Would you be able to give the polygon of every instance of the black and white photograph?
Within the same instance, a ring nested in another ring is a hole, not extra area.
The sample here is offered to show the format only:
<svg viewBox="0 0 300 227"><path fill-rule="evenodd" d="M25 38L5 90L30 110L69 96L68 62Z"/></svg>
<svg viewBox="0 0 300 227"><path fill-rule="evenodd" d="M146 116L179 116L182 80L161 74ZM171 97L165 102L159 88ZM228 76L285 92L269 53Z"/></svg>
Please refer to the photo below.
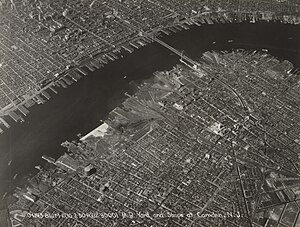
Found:
<svg viewBox="0 0 300 227"><path fill-rule="evenodd" d="M300 0L0 0L0 227L300 227Z"/></svg>

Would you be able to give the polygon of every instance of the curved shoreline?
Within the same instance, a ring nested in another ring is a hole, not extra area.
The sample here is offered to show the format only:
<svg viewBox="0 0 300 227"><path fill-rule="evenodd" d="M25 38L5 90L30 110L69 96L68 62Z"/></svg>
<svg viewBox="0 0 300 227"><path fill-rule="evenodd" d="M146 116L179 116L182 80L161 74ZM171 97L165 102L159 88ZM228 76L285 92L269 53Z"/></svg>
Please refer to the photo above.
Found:
<svg viewBox="0 0 300 227"><path fill-rule="evenodd" d="M78 64L80 66L71 66L67 71L63 71L39 90L28 96L22 100L14 101L13 106L0 110L0 119L1 117L0 126L0 133L5 133L6 124L1 124L4 120L3 117L9 115L15 122L24 121L23 117L30 113L28 109L33 105L43 103L52 97L48 94L47 96L47 90L53 89L57 86L68 87L74 82L76 83L81 77L87 75L86 69L93 71L105 66L108 62L116 60L121 57L123 52L127 51L130 53L135 50L154 41L151 37L155 37L163 34L168 35L183 30L188 30L192 25L200 26L204 24L227 23L240 23L246 21L250 21L251 23L255 23L263 21L272 22L280 21L281 23L292 24L300 24L300 15L296 16L291 14L263 12L241 12L235 11L231 12L227 11L222 11L218 12L209 12L199 13L192 17L187 18L183 17L178 22L166 27L154 29L152 32L140 33L138 36L126 41L126 44L104 54L94 53L93 57L88 56Z"/></svg>
<svg viewBox="0 0 300 227"><path fill-rule="evenodd" d="M60 145L64 140L72 140L79 132L83 133L87 132L96 126L96 122L103 118L105 114L100 114L99 113L97 117L93 112L97 108L87 108L89 109L82 108L78 108L84 111L90 112L85 116L89 118L94 118L93 123L89 122L89 126L87 127L80 126L75 129L67 125L71 122L64 124L58 119L46 118L49 123L54 125L48 126L43 118L40 123L45 125L43 131L39 132L38 127L32 127L34 117L38 117L39 113L35 110L33 116L29 116L30 122L30 128L26 126L25 128L26 124L22 124L14 125L18 128L14 129L10 129L11 136L16 135L16 130L19 131L18 133L21 137L20 141L16 141L15 143L23 144L23 142L27 143L34 139L37 147L31 147L28 145L23 146L23 150L15 146L11 149L14 157L17 155L16 159L14 159L12 164L15 168L21 164L27 159L27 154L31 157L35 156L35 160L29 161L33 163L30 168L24 166L23 172L32 171L34 165L41 164L41 155L45 154L51 156L53 154L59 156L59 153L63 153L64 151ZM136 64L134 58L143 59L144 63L140 67L143 69L133 69L115 70L120 74L113 77L116 80L118 77L121 81L120 75L123 78L124 74L128 76L128 80L133 77L129 73L132 72L136 74L134 78L138 79L140 76L144 77L148 77L153 75L143 75L145 65L150 64L157 64L150 58L155 58L156 54L148 56L150 47L145 47L145 49L138 50L138 52L135 51L133 54L128 54L127 57L132 60L126 61L121 59L113 63L108 64L107 66L99 71L95 71L94 74L76 84L75 84L68 89L57 95L61 96L65 96L65 94L69 94L68 95L63 102L71 98L77 98L72 93L76 94L79 90L84 96L85 92L81 90L92 81L92 83L106 83L105 80L109 80L111 79L109 75L106 76L102 75L96 75L97 73L106 74L115 67L120 67L119 62L128 62L125 64ZM59 103L59 99L54 99L49 101L50 103L46 103L45 106L33 107L39 111L42 109L46 110L46 113L42 115L43 117L55 110L52 109L60 105L52 105L55 103ZM76 108L74 110L78 109L76 102L80 105L84 104L79 100L81 99L79 94L77 94L78 99L74 100L74 104L70 105L70 112L64 111L64 113L56 112L63 117L71 118L67 115L73 112L72 108ZM163 48L159 47L158 53L164 52L163 57L159 58L161 61L167 58L173 58L172 63L170 61L170 66L179 61L175 59L175 56L170 56L170 53ZM174 39L175 37L186 36L186 33L190 33L194 36L196 35L190 30L182 33L178 33L174 36L165 36L168 43L168 40ZM95 99L93 101L95 105L103 105L103 107L96 110L101 112L106 104L102 101ZM84 125L84 119L78 116L74 116L74 121L79 124ZM38 132L37 137L33 135L29 135L22 140L24 134L29 133L33 130ZM203 27L198 31L197 27L195 27L195 33L201 31L201 35L207 36L207 34L203 34L203 30L207 29ZM18 169L11 172L11 178L15 175L15 171L19 172L22 169ZM4 138L7 138L7 140L10 140L8 135L4 134L2 140L6 143ZM176 38L178 42L184 43L185 39ZM156 62L162 64L159 68L163 69L167 68L160 62ZM275 25L266 24L267 27L272 27L276 28ZM229 25L227 26L232 26L232 28L236 29L236 25ZM200 42L199 37L195 37L195 40L199 40L196 42ZM63 127L70 127L70 132ZM154 71L158 70L157 67L153 67ZM97 89L101 89L105 89L105 86L102 88L102 85L101 88L97 87ZM63 108L67 108L65 104L62 104ZM156 47L159 44L150 44ZM147 54L141 54L143 51L144 53L146 49ZM103 78L104 81L101 81L101 76L105 76ZM51 138L42 138L43 135ZM211 29L214 27L207 26L207 28ZM209 40L212 42L213 40L210 36ZM198 54L202 47L197 50ZM218 26L214 28L218 30ZM75 110L74 114L78 114ZM4 150L7 149L4 145ZM123 94L121 98L124 99ZM46 108L50 110L47 112ZM185 49L189 52L188 48ZM94 94L98 96L98 93ZM16 138L15 136L11 138ZM47 104L53 103L50 105ZM73 119L73 116L70 117ZM44 133L44 129L46 132ZM21 161L19 160L21 157ZM189 39L188 37L185 38ZM60 135L53 135L58 134ZM244 25L247 26L247 24ZM117 97L120 98L120 96ZM2 160L5 161L5 159ZM8 172L5 173L8 174Z"/></svg>

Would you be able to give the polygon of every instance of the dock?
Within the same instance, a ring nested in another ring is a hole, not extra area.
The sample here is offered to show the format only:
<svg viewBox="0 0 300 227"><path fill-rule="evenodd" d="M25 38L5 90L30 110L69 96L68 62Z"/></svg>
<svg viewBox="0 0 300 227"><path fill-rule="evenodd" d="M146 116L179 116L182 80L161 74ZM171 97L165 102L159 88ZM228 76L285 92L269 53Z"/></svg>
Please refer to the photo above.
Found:
<svg viewBox="0 0 300 227"><path fill-rule="evenodd" d="M0 118L0 122L7 128L10 128L10 125L2 118Z"/></svg>
<svg viewBox="0 0 300 227"><path fill-rule="evenodd" d="M99 69L101 68L101 66L98 61L94 60L93 59L90 63L94 68Z"/></svg>
<svg viewBox="0 0 300 227"><path fill-rule="evenodd" d="M206 24L206 22L201 16L200 18L199 16L198 21L200 21L201 24Z"/></svg>
<svg viewBox="0 0 300 227"><path fill-rule="evenodd" d="M52 91L56 94L58 94L58 92L51 86L49 87L51 91Z"/></svg>
<svg viewBox="0 0 300 227"><path fill-rule="evenodd" d="M111 52L113 53L110 53L110 57L111 55L116 61L118 58L118 57L115 53Z"/></svg>
<svg viewBox="0 0 300 227"><path fill-rule="evenodd" d="M187 25L183 24L179 24L179 26L186 30L190 29L189 28ZM191 25L192 25L192 24L191 23Z"/></svg>
<svg viewBox="0 0 300 227"><path fill-rule="evenodd" d="M108 54L105 55L109 60L114 61L115 59L113 57Z"/></svg>
<svg viewBox="0 0 300 227"><path fill-rule="evenodd" d="M103 55L98 58L96 59L100 62L99 63L104 65L108 63L106 59L104 58L106 58L105 55Z"/></svg>
<svg viewBox="0 0 300 227"><path fill-rule="evenodd" d="M152 42L154 42L150 39L147 38L149 37L145 37L143 40L143 41L145 44L146 45Z"/></svg>
<svg viewBox="0 0 300 227"><path fill-rule="evenodd" d="M46 155L43 155L42 158L43 159L48 162L52 164L56 163L55 162L55 159Z"/></svg>
<svg viewBox="0 0 300 227"><path fill-rule="evenodd" d="M24 106L20 105L19 104L18 108L21 113L25 116L27 116L29 114L29 110L27 110Z"/></svg>
<svg viewBox="0 0 300 227"><path fill-rule="evenodd" d="M137 49L140 47L136 44L132 42L130 42L130 45Z"/></svg>
<svg viewBox="0 0 300 227"><path fill-rule="evenodd" d="M35 102L31 99L27 100L27 102L25 103L25 107L28 108L29 108L35 105Z"/></svg>
<svg viewBox="0 0 300 227"><path fill-rule="evenodd" d="M61 79L57 81L58 85L64 87L62 88L67 88L66 84L65 84Z"/></svg>
<svg viewBox="0 0 300 227"><path fill-rule="evenodd" d="M40 92L42 93L41 94L48 100L51 98L50 94L44 90Z"/></svg>
<svg viewBox="0 0 300 227"><path fill-rule="evenodd" d="M73 76L70 75L71 79L76 82L79 80L77 79Z"/></svg>
<svg viewBox="0 0 300 227"><path fill-rule="evenodd" d="M176 33L177 32L175 28L171 27L167 29L174 33Z"/></svg>
<svg viewBox="0 0 300 227"><path fill-rule="evenodd" d="M38 94L37 96L36 94L36 99L37 99L39 103L38 102L38 104L42 103L40 104L44 104L45 102L45 100Z"/></svg>
<svg viewBox="0 0 300 227"><path fill-rule="evenodd" d="M181 29L180 24L177 25L176 26L175 24L174 29L178 31L182 31L182 27Z"/></svg>
<svg viewBox="0 0 300 227"><path fill-rule="evenodd" d="M71 81L68 77L67 79L68 74L63 77L62 78L63 81L69 86L73 84L72 79Z"/></svg>
<svg viewBox="0 0 300 227"><path fill-rule="evenodd" d="M79 79L81 79L82 76L77 72L75 71L71 71L70 70L69 75L76 83Z"/></svg>
<svg viewBox="0 0 300 227"><path fill-rule="evenodd" d="M76 68L77 71L85 76L87 75L87 72L81 68Z"/></svg>
<svg viewBox="0 0 300 227"><path fill-rule="evenodd" d="M200 26L201 26L201 25L198 20L193 18L192 20L195 25Z"/></svg>
<svg viewBox="0 0 300 227"><path fill-rule="evenodd" d="M129 51L127 52L131 53L135 50L134 49L126 45L124 45L122 46L124 50Z"/></svg>
<svg viewBox="0 0 300 227"><path fill-rule="evenodd" d="M87 64L83 65L89 69L89 71L93 72L95 70L92 64L90 63L85 63Z"/></svg>
<svg viewBox="0 0 300 227"><path fill-rule="evenodd" d="M95 68L100 69L101 67L101 66L98 61L94 60L93 60L89 63Z"/></svg>
<svg viewBox="0 0 300 227"><path fill-rule="evenodd" d="M10 113L9 111L9 116L16 122L23 120L22 119L22 117L13 111L11 111Z"/></svg>

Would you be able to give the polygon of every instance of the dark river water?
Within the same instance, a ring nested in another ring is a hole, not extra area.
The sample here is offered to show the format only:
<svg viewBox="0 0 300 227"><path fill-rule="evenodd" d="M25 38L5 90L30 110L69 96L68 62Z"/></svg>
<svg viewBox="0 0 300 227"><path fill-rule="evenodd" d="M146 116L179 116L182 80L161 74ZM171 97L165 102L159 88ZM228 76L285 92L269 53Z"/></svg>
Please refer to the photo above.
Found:
<svg viewBox="0 0 300 227"><path fill-rule="evenodd" d="M58 96L51 93L54 97L42 105L37 105L30 109L30 113L25 119L25 123L15 123L10 120L11 129L7 130L0 137L0 200L4 192L10 192L24 181L25 176L36 173L34 166L45 163L40 157L45 154L55 158L59 157L65 150L60 145L63 141L77 139L77 133L85 134L99 125L101 119L104 119L108 112L120 104L126 97L124 92L132 92L132 86L128 83L132 80L138 82L151 77L153 72L160 70L167 70L179 62L179 58L164 47L155 42L147 46L135 51L131 54L124 54L124 58L110 63L103 68L93 72L68 88L59 90ZM208 50L228 50L240 48L257 50L268 49L270 54L291 61L295 67L300 67L300 26L288 25L277 23L260 23L254 24L245 23L241 24L225 24L207 25L199 27L195 26L189 30L180 32L169 36L164 36L160 39L180 50L184 50L187 55L195 60L201 57L202 53ZM14 174L18 174L17 178L13 180ZM228 40L235 40L229 44ZM8 166L10 159L12 163ZM123 79L124 75L128 78Z"/></svg>

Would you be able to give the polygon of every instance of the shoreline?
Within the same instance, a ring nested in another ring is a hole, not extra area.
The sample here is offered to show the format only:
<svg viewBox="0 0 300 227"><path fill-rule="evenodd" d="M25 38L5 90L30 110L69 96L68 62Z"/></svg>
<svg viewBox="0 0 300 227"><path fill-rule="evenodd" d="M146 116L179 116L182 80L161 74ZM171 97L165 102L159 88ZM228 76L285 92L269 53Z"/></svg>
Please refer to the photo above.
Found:
<svg viewBox="0 0 300 227"><path fill-rule="evenodd" d="M257 140L250 140L252 134L246 134L243 128L263 132L264 128L265 113L272 113L277 111L281 106L270 104L266 111L261 105L269 104L265 99L254 101L255 93L246 90L231 79L237 77L236 73L230 74L232 67L225 67L241 57L240 64L245 69L242 81L249 81L243 86L254 86L249 90L264 89L258 92L265 96L272 98L275 91L276 101L289 102L282 93L285 87L297 82L295 75L290 73L293 69L290 62L280 61L272 55L254 51L238 50L226 53L206 52L202 55L199 68L187 67L182 64L174 65L172 70L157 71L153 73L158 80L151 83L143 83L135 94L130 96L119 106L109 112L108 117L104 122L108 126L103 128L102 132L80 142L65 142L64 146L69 150L57 159L48 159L53 167L46 170L42 170L33 178L29 179L31 186L27 189L16 190L15 194L19 199L19 206L10 208L12 213L16 210L28 211L25 205L35 204L42 207L43 202L58 210L61 199L57 200L51 198L59 193L66 196L60 198L67 203L70 199L70 207L76 211L79 205L69 197L73 192L75 197L85 195L78 193L92 190L92 196L85 193L87 199L95 202L91 208L97 210L108 204L115 204L114 200L102 204L105 195L109 197L105 192L110 193L110 185L119 185L119 177L124 177L123 173L128 173L128 179L146 181L153 180L166 183L167 190L178 181L187 187L192 181L184 181L189 173L188 169L201 163L207 170L222 169L227 171L224 180L231 174L234 160L239 159L240 165L244 166L245 162L256 163L255 169L259 169L264 164L273 171L278 172L288 179L293 171L285 160L274 158L276 162L269 162L267 154L261 154L261 160L255 157L237 157L235 151L244 154L244 150L252 149L251 154L260 151ZM285 86L270 86L259 88L255 80L248 78L249 68L249 61L254 69L259 65L258 69L254 72L259 80L265 84L275 80L274 85L280 85L282 81ZM254 110L244 112L237 100L236 94L241 95L245 102L246 106ZM219 82L211 82L211 78L223 79L220 73L226 69L224 78L230 85L221 86ZM135 186L125 181L122 187L115 190L133 190ZM284 110L296 114L297 104ZM244 137L234 137L237 133L249 138L247 143L241 143ZM218 192L219 187L213 185L209 182L202 182ZM160 173L169 173L169 181L164 182L164 174L155 176ZM233 157L229 141L236 144ZM261 68L271 70L258 77ZM206 148L216 147L216 149L197 149L199 143ZM172 168L180 165L179 161L185 163L182 169ZM211 175L220 176L219 171L210 171ZM295 155L289 150L284 149L293 159ZM181 136L183 144L179 146L176 142ZM291 141L297 134L287 135ZM152 149L156 157L148 157ZM154 201L163 202L157 197L152 197ZM75 190L69 191L69 185L73 185ZM221 96L211 97L213 92ZM175 174L170 174L169 170L175 170ZM298 145L295 149L300 147L300 142L295 140ZM213 117L210 112L219 113ZM283 121L289 120L286 114ZM137 199L150 199L146 196ZM228 99L232 104L226 106ZM196 110L197 116L194 115L192 110ZM287 129L281 128L282 134ZM260 92L267 88L266 93ZM200 177L204 171L199 171ZM293 80L286 81L286 77ZM221 62L217 60L220 55ZM295 168L300 165L298 161ZM139 152L142 148L144 152ZM234 85L234 91L231 90Z"/></svg>
<svg viewBox="0 0 300 227"><path fill-rule="evenodd" d="M8 123L3 118L8 116L16 122L24 122L24 118L30 113L29 108L36 104L42 104L52 97L47 92L49 89L55 92L55 87L61 87L66 88L90 73L105 66L109 62L117 60L123 56L124 51L131 53L137 49L156 41L152 38L155 37L165 35L169 36L173 33L179 32L183 30L189 30L193 26L199 26L207 24L225 23L240 23L247 22L251 23L268 22L272 23L279 22L285 24L289 24L296 25L300 24L300 16L293 18L292 15L278 14L274 13L266 17L267 12L234 12L223 11L219 12L206 12L187 18L183 18L177 23L172 24L174 25L156 29L152 32L141 33L139 37L135 37L131 40L127 41L124 45L104 54L95 53L92 57L87 57L78 64L80 66L72 66L65 71L61 72L53 79L45 85L39 90L30 95L24 94L25 98L21 101L14 100L14 101L8 105L13 105L3 112L4 107L0 112L0 134L5 133L6 129L10 127Z"/></svg>
<svg viewBox="0 0 300 227"><path fill-rule="evenodd" d="M73 139L72 142L66 141L61 144L61 146L66 151L61 155L55 159L48 156L46 156L50 158L49 160L43 159L47 162L40 166L43 168L51 164L53 164L63 156L69 153L69 144L75 144L83 143L90 138L95 137L95 138L99 137L99 130L105 125L109 126L106 122L110 113L121 106L128 100L131 98L131 95L125 94L128 97L116 101L118 102L113 104L113 106L117 106L109 112L103 119L99 119L101 124L97 126L89 132L84 135L77 135L78 139ZM156 76L156 71L151 77L142 80L138 82L134 81L134 84L130 93L136 94L143 85L155 84ZM35 173L32 173L28 176L23 176L23 183L19 186L28 184L28 181L35 177L38 173L43 172L43 169L41 170L35 170ZM280 59L262 51L257 51L256 50L248 52L262 55L265 54L268 56L281 62L286 61L291 64L293 64L289 61ZM296 70L299 69L294 67L290 69L289 68L289 72L294 75L300 75L300 71ZM183 66L185 62L179 62L175 65ZM203 61L203 54L198 61L199 62ZM46 168L58 168L53 165ZM106 132L102 132L104 137ZM104 131L108 130L106 126ZM237 49L237 50L246 51L241 49ZM170 70L166 70L167 72ZM185 65L188 67L190 66ZM10 196L12 195L7 194Z"/></svg>
<svg viewBox="0 0 300 227"><path fill-rule="evenodd" d="M78 131L74 133L73 136L75 137L78 132ZM120 100L117 102L122 102ZM61 138L64 139L68 139L66 138ZM150 77L149 79L151 79ZM168 35L168 37L169 37L169 36ZM152 75L151 76L152 78ZM143 82L143 79L142 80ZM135 81L135 80L134 79L134 81ZM76 89L76 88L75 87L75 89ZM73 88L73 90L74 90L74 89ZM55 101L55 100L54 99L54 101ZM101 119L101 118L100 117L100 119ZM103 119L103 118L102 117L102 119ZM98 120L99 120L99 119L98 118Z"/></svg>

